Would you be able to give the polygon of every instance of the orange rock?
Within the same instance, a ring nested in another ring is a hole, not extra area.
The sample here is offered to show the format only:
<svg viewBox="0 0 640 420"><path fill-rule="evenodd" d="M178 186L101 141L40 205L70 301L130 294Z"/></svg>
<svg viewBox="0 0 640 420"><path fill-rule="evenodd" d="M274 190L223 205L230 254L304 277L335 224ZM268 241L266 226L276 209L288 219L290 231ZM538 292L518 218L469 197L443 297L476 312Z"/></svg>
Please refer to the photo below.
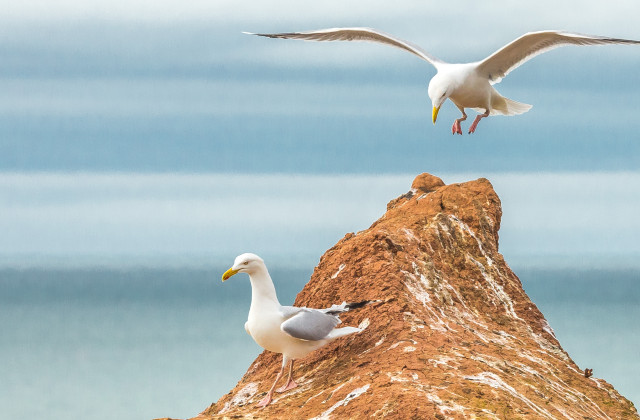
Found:
<svg viewBox="0 0 640 420"><path fill-rule="evenodd" d="M613 419L638 418L636 408L603 379L587 378L562 348L545 318L525 293L520 282L498 251L498 235L502 210L499 199L488 180L484 179L446 186L439 178L424 173L415 179L410 192L390 202L386 213L367 230L347 235L322 257L309 282L298 295L295 304L319 308L343 301L380 300L375 304L341 315L344 325L369 324L364 332L339 339L297 363L296 379L301 386L276 397L272 404L261 410L255 405L264 395L280 367L281 356L265 351L256 359L234 389L200 414L197 419L243 418L298 419L321 418L349 419L380 418L415 419L524 418L609 418Z"/></svg>

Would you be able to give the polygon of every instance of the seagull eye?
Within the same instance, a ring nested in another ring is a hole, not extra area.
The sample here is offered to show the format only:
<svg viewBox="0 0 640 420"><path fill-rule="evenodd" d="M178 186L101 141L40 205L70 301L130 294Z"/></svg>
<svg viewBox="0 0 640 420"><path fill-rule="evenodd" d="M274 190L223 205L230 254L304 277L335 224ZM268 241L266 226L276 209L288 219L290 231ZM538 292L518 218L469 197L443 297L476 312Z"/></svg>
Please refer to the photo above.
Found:
<svg viewBox="0 0 640 420"><path fill-rule="evenodd" d="M247 261L246 261L242 264L247 265L250 263Z"/></svg>

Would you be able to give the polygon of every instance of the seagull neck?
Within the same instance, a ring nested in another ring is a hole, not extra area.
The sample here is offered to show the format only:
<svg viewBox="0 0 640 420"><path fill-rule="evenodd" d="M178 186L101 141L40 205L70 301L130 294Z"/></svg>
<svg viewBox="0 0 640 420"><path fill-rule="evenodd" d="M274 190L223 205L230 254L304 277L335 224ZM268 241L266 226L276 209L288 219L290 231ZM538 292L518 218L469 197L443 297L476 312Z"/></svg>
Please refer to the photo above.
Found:
<svg viewBox="0 0 640 420"><path fill-rule="evenodd" d="M280 305L278 300L273 282L266 268L254 273L249 276L252 287L252 304L259 302L263 302L270 301L278 305Z"/></svg>

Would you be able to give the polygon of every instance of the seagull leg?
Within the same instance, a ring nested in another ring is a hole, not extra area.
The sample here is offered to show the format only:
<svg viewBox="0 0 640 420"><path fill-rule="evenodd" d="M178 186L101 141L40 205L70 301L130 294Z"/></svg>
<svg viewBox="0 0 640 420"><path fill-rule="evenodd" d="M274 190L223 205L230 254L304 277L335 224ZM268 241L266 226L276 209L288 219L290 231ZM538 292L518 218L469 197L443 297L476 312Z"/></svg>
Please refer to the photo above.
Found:
<svg viewBox="0 0 640 420"><path fill-rule="evenodd" d="M274 390L277 383L281 377L284 371L284 369L289 360L286 356L283 355L283 363L281 368L273 384L269 390L267 394L257 405L259 407L265 408L263 407L265 407L271 402Z"/></svg>
<svg viewBox="0 0 640 420"><path fill-rule="evenodd" d="M276 389L276 392L282 393L288 390L296 388L298 386L296 382L292 379L292 375L294 360L292 359L289 366L289 371L288 378L286 384Z"/></svg>
<svg viewBox="0 0 640 420"><path fill-rule="evenodd" d="M460 125L461 122L466 120L467 116L464 110L464 108L459 108L462 113L462 117L458 119L455 120L453 125L452 128L452 134L457 134L455 133L462 135L461 124Z"/></svg>
<svg viewBox="0 0 640 420"><path fill-rule="evenodd" d="M488 108L485 113L477 116L476 117L474 121L470 127L468 134L474 133L479 122L482 118L488 117L490 112Z"/></svg>

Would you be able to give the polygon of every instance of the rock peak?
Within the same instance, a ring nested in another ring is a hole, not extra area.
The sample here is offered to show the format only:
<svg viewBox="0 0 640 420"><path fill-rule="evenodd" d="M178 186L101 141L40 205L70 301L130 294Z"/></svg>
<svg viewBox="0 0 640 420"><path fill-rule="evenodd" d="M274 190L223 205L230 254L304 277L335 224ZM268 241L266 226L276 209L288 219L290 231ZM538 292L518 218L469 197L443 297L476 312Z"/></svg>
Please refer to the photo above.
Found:
<svg viewBox="0 0 640 420"><path fill-rule="evenodd" d="M430 192L446 184L439 178L433 175L426 173L422 173L415 178L410 189L426 193Z"/></svg>
<svg viewBox="0 0 640 420"><path fill-rule="evenodd" d="M434 418L439 419L502 418L639 418L634 406L605 381L585 374L561 347L551 328L498 251L498 234L502 212L499 198L486 178L448 186L435 176L421 173L413 182L411 191L391 201L385 214L367 230L347 235L323 255L310 280L296 298L295 305L321 308L345 301L375 300L379 302L343 315L343 325L367 327L363 332L339 339L297 363L296 371L300 386L276 397L272 404L261 410L255 406L267 390L280 367L281 357L265 351L256 359L234 389L199 415L198 419L221 418Z"/></svg>

